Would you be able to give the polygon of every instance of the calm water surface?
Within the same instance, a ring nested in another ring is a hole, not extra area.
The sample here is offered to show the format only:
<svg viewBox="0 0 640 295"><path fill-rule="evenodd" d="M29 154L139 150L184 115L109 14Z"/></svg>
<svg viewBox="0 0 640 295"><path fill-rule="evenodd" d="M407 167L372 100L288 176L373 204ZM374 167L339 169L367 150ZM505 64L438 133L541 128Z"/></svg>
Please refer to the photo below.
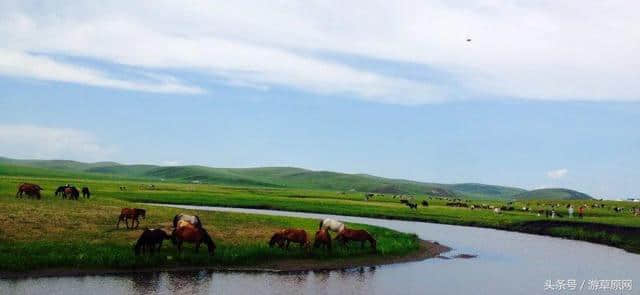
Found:
<svg viewBox="0 0 640 295"><path fill-rule="evenodd" d="M438 241L455 249L446 256L463 253L479 255L472 259L429 259L425 261L339 271L293 273L289 274L223 272L165 272L118 275L0 280L0 294L220 294L640 294L640 255L628 253L615 248L582 242L525 234L487 229L447 225L306 213L263 210L171 205L180 208L253 213L274 215L315 218L331 217L345 221L377 225L401 231L417 233L422 239ZM589 290L589 280L632 280L633 287L632 291ZM576 290L551 291L545 289L545 280L577 280ZM583 289L578 291L583 282Z"/></svg>

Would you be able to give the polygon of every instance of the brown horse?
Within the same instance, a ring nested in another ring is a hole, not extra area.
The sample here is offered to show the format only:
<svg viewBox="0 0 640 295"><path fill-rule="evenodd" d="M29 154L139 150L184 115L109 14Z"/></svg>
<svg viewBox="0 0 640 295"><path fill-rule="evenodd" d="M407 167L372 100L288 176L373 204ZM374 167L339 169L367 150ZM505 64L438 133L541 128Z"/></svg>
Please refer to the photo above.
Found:
<svg viewBox="0 0 640 295"><path fill-rule="evenodd" d="M269 246L273 247L274 244L278 244L279 247L282 248L286 247L288 250L290 242L299 243L301 247L307 248L311 245L307 235L306 231L301 229L285 229L275 233L272 237L269 242Z"/></svg>
<svg viewBox="0 0 640 295"><path fill-rule="evenodd" d="M16 194L16 198L22 198L22 195L25 194L31 198L34 198L41 199L41 196L40 191L43 190L39 185L35 184L27 183L22 183L18 188L18 190Z"/></svg>
<svg viewBox="0 0 640 295"><path fill-rule="evenodd" d="M173 231L171 236L172 242L176 246L179 253L182 251L182 246L183 242L195 243L195 252L197 253L199 249L201 243L205 243L208 249L209 255L213 255L216 248L216 246L210 236L204 228L199 228L188 222L180 222L177 228Z"/></svg>
<svg viewBox="0 0 640 295"><path fill-rule="evenodd" d="M62 194L63 198L68 198L71 200L78 200L79 198L79 192L76 187L72 186L68 187L65 187Z"/></svg>
<svg viewBox="0 0 640 295"><path fill-rule="evenodd" d="M316 231L314 243L313 248L317 248L321 246L325 247L327 250L331 251L331 237L328 231L324 229L323 229Z"/></svg>
<svg viewBox="0 0 640 295"><path fill-rule="evenodd" d="M375 251L376 247L376 240L365 230L354 230L345 228L344 230L340 232L335 239L341 241L344 246L347 246L347 242L352 241L361 241L361 247L364 248L365 241L369 241L371 246Z"/></svg>
<svg viewBox="0 0 640 295"><path fill-rule="evenodd" d="M164 230L158 229L146 229L141 235L137 241L134 247L134 252L136 256L140 255L141 251L143 253L148 252L152 254L157 250L160 250L162 244L165 239L172 239Z"/></svg>
<svg viewBox="0 0 640 295"><path fill-rule="evenodd" d="M134 223L137 223L135 226L136 229L139 225L139 217L145 218L146 216L146 210L144 209L132 208L122 208L121 213L118 220L117 227L118 228L121 221L124 221L128 230L130 228L128 224L128 219L132 219L131 229L132 228L134 228Z"/></svg>

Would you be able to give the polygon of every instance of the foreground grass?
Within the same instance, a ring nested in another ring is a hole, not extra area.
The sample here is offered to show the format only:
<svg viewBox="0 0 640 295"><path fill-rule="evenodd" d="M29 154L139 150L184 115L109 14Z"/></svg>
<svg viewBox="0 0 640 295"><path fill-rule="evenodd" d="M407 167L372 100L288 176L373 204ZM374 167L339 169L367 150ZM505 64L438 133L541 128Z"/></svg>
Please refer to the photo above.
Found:
<svg viewBox="0 0 640 295"><path fill-rule="evenodd" d="M138 230L116 229L117 217L122 207L133 207L129 202L102 195L99 183L92 183L96 196L88 200L72 201L56 199L45 192L43 200L16 199L12 181L2 178L0 186L0 271L22 271L58 268L91 269L113 269L155 267L206 266L250 266L282 260L299 259L336 260L355 257L384 256L401 256L418 249L419 241L415 235L406 234L378 227L356 224L350 226L369 230L378 240L378 248L375 254L368 248L363 249L353 246L348 248L336 247L331 255L319 250L306 252L293 245L289 251L268 247L267 243L272 233L283 228L304 228L312 236L318 225L319 220L248 214L198 211L135 205L148 210L148 215ZM134 257L132 247L144 228L162 228L169 232L173 216L180 212L198 214L217 245L215 256L207 256L206 246L198 253L194 253L193 245L187 243L183 255L178 255L170 241L166 241L160 253L150 257ZM52 187L52 183L41 179L37 182L46 187Z"/></svg>

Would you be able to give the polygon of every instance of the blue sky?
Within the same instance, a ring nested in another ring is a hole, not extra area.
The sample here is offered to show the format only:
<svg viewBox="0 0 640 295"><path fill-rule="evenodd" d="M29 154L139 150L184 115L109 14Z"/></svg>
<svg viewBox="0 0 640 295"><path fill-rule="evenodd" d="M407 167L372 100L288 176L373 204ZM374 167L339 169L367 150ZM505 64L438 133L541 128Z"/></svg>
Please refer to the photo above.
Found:
<svg viewBox="0 0 640 295"><path fill-rule="evenodd" d="M409 2L387 6L377 3L349 3L363 9L357 15L330 2L280 3L266 7L253 2L223 3L193 2L187 8L174 3L139 2L133 5L117 1L105 7L93 7L91 2L62 2L34 7L27 1L7 1L0 4L0 39L9 41L0 46L0 155L21 158L61 158L85 161L111 160L126 163L150 163L166 165L200 164L219 167L288 166L368 174L433 182L476 182L533 188L548 187L569 187L601 197L616 198L637 197L640 160L640 73L639 26L623 2L606 5L554 6L553 1L528 4L469 2L463 7L451 2Z"/></svg>

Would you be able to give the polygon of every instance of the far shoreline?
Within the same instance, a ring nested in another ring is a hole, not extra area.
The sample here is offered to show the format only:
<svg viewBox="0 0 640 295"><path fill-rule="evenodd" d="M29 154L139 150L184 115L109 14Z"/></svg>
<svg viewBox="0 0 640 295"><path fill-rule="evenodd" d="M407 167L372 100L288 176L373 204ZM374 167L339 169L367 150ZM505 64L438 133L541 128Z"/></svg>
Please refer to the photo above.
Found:
<svg viewBox="0 0 640 295"><path fill-rule="evenodd" d="M21 279L55 277L71 277L117 275L127 275L141 273L170 272L188 272L201 271L224 272L267 273L277 273L281 274L313 271L317 272L354 269L362 267L372 267L420 261L428 259L437 258L442 254L448 252L451 248L434 241L428 241L419 239L419 249L405 255L393 256L365 256L339 260L335 259L323 261L310 258L298 259L287 259L261 263L253 267L231 266L189 266L167 267L155 267L132 269L82 269L54 268L20 272L0 272L0 279Z"/></svg>

